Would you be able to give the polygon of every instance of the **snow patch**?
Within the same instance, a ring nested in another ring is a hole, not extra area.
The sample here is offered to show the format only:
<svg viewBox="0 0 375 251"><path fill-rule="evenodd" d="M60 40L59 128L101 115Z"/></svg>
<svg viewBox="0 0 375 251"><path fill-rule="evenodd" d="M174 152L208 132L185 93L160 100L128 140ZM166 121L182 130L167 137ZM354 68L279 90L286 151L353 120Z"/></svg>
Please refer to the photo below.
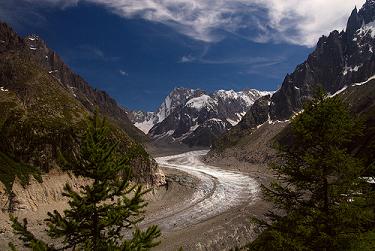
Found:
<svg viewBox="0 0 375 251"><path fill-rule="evenodd" d="M371 77L370 78L363 82L357 83L352 84L352 86L360 86L369 82L370 81L375 79L375 75Z"/></svg>
<svg viewBox="0 0 375 251"><path fill-rule="evenodd" d="M348 72L357 72L359 69L360 68L364 65L362 64L360 65L359 65L352 67L345 66L344 69L343 74L344 76L348 74Z"/></svg>
<svg viewBox="0 0 375 251"><path fill-rule="evenodd" d="M261 96L265 96L270 95L272 98L273 94L277 91L259 91L259 92Z"/></svg>
<svg viewBox="0 0 375 251"><path fill-rule="evenodd" d="M371 184L375 184L375 177L363 177L364 180Z"/></svg>
<svg viewBox="0 0 375 251"><path fill-rule="evenodd" d="M74 97L78 97L77 96L74 91L75 87L69 86L69 88L70 88L72 92Z"/></svg>
<svg viewBox="0 0 375 251"><path fill-rule="evenodd" d="M5 87L0 87L0 91L7 92L10 90L3 88Z"/></svg>
<svg viewBox="0 0 375 251"><path fill-rule="evenodd" d="M202 95L202 96L191 99L186 103L186 106L189 107L199 110L204 109L202 108L212 109L213 111L218 104L218 102L209 96L207 95Z"/></svg>
<svg viewBox="0 0 375 251"><path fill-rule="evenodd" d="M235 115L237 116L237 120L233 120L230 118L225 119L228 121L226 122L228 122L233 126L237 125L242 119L243 117L246 113L247 112L242 112L240 113L236 113Z"/></svg>
<svg viewBox="0 0 375 251"><path fill-rule="evenodd" d="M269 95L273 95L274 91L259 91L255 89L248 89L250 90L246 90L237 92L233 90L219 90L214 93L214 98L218 97L229 102L231 101L229 100L241 100L249 107L259 98L263 96Z"/></svg>
<svg viewBox="0 0 375 251"><path fill-rule="evenodd" d="M235 121L229 118L225 119L233 126L237 125L239 123L238 119L237 121Z"/></svg>
<svg viewBox="0 0 375 251"><path fill-rule="evenodd" d="M168 137L174 134L175 130L170 130L162 134L158 135L155 136L154 139L160 139L166 137Z"/></svg>
<svg viewBox="0 0 375 251"><path fill-rule="evenodd" d="M148 133L150 130L154 125L154 124L153 120L147 120L149 121L145 121L141 123L136 123L134 124L135 126L146 134L148 134Z"/></svg>
<svg viewBox="0 0 375 251"><path fill-rule="evenodd" d="M330 95L327 96L329 97L333 97L341 93L346 90L348 86L344 86L343 88L339 90L335 93Z"/></svg>
<svg viewBox="0 0 375 251"><path fill-rule="evenodd" d="M220 119L214 118L212 118L206 121L212 121L220 123L222 123L224 122Z"/></svg>
<svg viewBox="0 0 375 251"><path fill-rule="evenodd" d="M220 97L224 99L228 99L229 98L234 99L238 99L239 93L238 93L233 90L218 90L215 94Z"/></svg>
<svg viewBox="0 0 375 251"><path fill-rule="evenodd" d="M192 132L194 132L199 126L199 124L197 124L195 125L191 127L190 127L189 131Z"/></svg>
<svg viewBox="0 0 375 251"><path fill-rule="evenodd" d="M34 50L34 51L38 49L35 47L30 46L29 48L30 50Z"/></svg>
<svg viewBox="0 0 375 251"><path fill-rule="evenodd" d="M355 86L360 86L366 84L370 81L375 79L375 75L369 78L365 81L364 82L354 83L350 85L350 86L354 87ZM348 86L344 86L344 87L335 93L328 96L329 97L333 97L341 93L347 89L348 87Z"/></svg>
<svg viewBox="0 0 375 251"><path fill-rule="evenodd" d="M271 121L273 120L269 121L269 124L273 124L273 125L277 123L286 123L290 121L288 120L282 120L284 121L278 120Z"/></svg>
<svg viewBox="0 0 375 251"><path fill-rule="evenodd" d="M363 37L369 34L372 38L375 38L375 21L371 22L362 26L361 28L357 30L357 34L361 37Z"/></svg>

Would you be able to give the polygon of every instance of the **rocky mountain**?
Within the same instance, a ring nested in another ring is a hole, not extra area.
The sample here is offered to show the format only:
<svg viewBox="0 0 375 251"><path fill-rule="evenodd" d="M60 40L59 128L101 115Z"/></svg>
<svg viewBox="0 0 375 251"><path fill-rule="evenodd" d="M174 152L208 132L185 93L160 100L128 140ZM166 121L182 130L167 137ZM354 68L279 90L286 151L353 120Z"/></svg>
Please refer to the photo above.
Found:
<svg viewBox="0 0 375 251"><path fill-rule="evenodd" d="M148 133L149 136L156 141L181 142L190 146L211 146L215 139L239 122L243 116L256 100L264 95L270 94L270 92L263 92L252 89L240 91L240 92L220 90L213 93L209 94L201 90L194 90L183 88L175 88L167 97L157 111L153 113L137 112L133 112L129 115L134 124Z"/></svg>
<svg viewBox="0 0 375 251"><path fill-rule="evenodd" d="M367 0L360 10L354 9L349 18L345 32L333 31L329 35L320 38L314 51L310 54L305 62L297 66L293 73L287 74L280 89L270 97L265 97L257 101L245 115L240 123L219 139L210 155L216 157L220 155L225 158L232 156L234 152L240 152L238 147L242 148L243 155L259 157L253 158L254 162L264 162L267 158L265 152L269 151L270 142L262 142L263 146L252 147L251 135L256 134L261 137L267 135L259 135L260 130L267 131L268 134L276 135L292 116L302 110L304 102L311 99L316 88L322 87L332 95L343 95L345 88L355 89L352 85L359 86L353 83L367 83L375 74L375 57L373 49L375 45L375 0ZM264 130L264 127L271 127L275 127L275 133L270 129ZM243 142L246 137L249 142ZM268 150L259 152L263 148ZM359 102L354 100L350 102Z"/></svg>
<svg viewBox="0 0 375 251"><path fill-rule="evenodd" d="M307 60L298 66L293 73L286 76L279 91L272 96L270 108L270 116L272 120L286 120L294 113L300 111L303 105L304 101L310 99L314 90L317 86L321 86L328 92L333 94L344 87L353 83L364 81L373 75L375 71L375 59L373 49L375 45L375 1L371 0L367 0L363 7L358 11L356 7L352 12L347 24L346 31L332 31L328 37L324 36L319 39L315 51L309 55Z"/></svg>
<svg viewBox="0 0 375 251"><path fill-rule="evenodd" d="M177 109L186 103L191 98L199 96L203 91L178 87L173 90L164 100L155 112L133 111L128 112L128 116L135 126L141 130L146 134L147 134L152 127L156 124L161 122Z"/></svg>
<svg viewBox="0 0 375 251"><path fill-rule="evenodd" d="M122 107L112 98L105 92L91 87L83 78L73 72L54 51L47 47L46 43L42 39L35 35L31 35L22 40L25 47L29 49L29 53L31 53L38 64L45 68L51 76L56 79L71 92L74 97L78 100L91 112L98 108L101 113L109 118L127 132L133 138L143 141L147 139L143 133L135 127L132 124L127 115L126 109Z"/></svg>
<svg viewBox="0 0 375 251"><path fill-rule="evenodd" d="M108 117L111 129L111 138L119 142L122 153L130 150L138 153L133 161L134 167L134 174L137 180L151 184L157 183L160 177L156 163L135 139L144 138L144 134L133 125L128 118L125 109L121 107L105 92L94 89L79 76L69 69L57 54L47 47L45 43L37 36L19 37L6 23L0 23L0 174L0 181L10 190L15 178L27 180L27 174L47 171L59 167L58 152L60 151L68 158L73 157L79 145L76 137L85 126L85 119L97 108L102 115Z"/></svg>

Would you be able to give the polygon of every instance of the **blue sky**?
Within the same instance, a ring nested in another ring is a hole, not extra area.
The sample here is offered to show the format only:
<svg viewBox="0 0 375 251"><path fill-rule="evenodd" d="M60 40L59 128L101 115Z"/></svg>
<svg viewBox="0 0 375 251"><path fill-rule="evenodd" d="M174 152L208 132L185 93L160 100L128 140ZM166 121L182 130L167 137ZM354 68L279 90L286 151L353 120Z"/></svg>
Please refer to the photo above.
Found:
<svg viewBox="0 0 375 251"><path fill-rule="evenodd" d="M131 109L155 110L165 96L176 86L180 86L207 90L256 88L262 90L276 90L281 83L286 73L290 72L308 56L320 35L327 34L334 29L342 29L351 10L356 5L361 5L365 0L344 0L332 0L332 4L321 0L298 1L294 0L277 1L273 0L129 0L1 0L0 5L0 19L9 23L21 35L36 34L43 38L51 48L58 52L64 60L72 69L83 77L94 87L105 90L121 104ZM320 10L323 3L327 9Z"/></svg>

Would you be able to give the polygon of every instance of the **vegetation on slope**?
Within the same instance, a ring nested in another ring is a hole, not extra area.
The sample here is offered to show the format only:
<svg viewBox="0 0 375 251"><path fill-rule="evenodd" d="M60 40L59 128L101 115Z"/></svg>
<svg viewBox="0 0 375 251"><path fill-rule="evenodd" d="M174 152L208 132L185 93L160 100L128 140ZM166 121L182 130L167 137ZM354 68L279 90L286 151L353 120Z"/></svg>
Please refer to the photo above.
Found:
<svg viewBox="0 0 375 251"><path fill-rule="evenodd" d="M148 250L159 243L154 240L160 236L160 232L157 226L150 226L144 231L137 228L136 224L142 221L143 210L146 205L143 197L146 192L138 185L131 185L131 166L132 154L120 155L116 150L118 146L117 142L113 143L110 135L110 131L105 122L95 114L90 120L81 142L75 161L65 160L65 165L77 176L85 177L92 180L92 184L80 187L80 191L75 191L67 183L62 194L68 198L70 207L61 214L56 210L52 213L48 213L47 224L48 228L47 233L49 237L56 240L60 244L51 245L39 239L27 229L27 219L21 224L15 217L11 216L14 230L20 237L25 247L34 250L92 250L96 251L103 250ZM126 230L134 230L132 238L127 237ZM11 248L15 249L14 245L10 244Z"/></svg>
<svg viewBox="0 0 375 251"><path fill-rule="evenodd" d="M53 168L59 167L58 153L60 151L67 156L73 158L77 151L80 144L76 136L84 130L86 124L84 119L91 114L75 97L73 89L67 88L59 82L59 80L34 61L34 56L24 51L13 51L2 52L0 59L0 98L0 148L2 163L2 173L6 174L1 180L9 190L16 176L21 177L21 181L25 181L28 174L36 174L36 170L46 172ZM138 181L152 183L153 179L152 175L156 165L141 145L136 143L121 129L114 123L110 123L112 141L119 141L119 151L123 153L130 151L134 154L134 176Z"/></svg>
<svg viewBox="0 0 375 251"><path fill-rule="evenodd" d="M18 178L23 186L27 185L29 181L29 177L32 176L39 181L41 181L41 174L40 170L34 167L20 163L18 163L13 160L6 155L0 151L0 182L4 184L6 189L8 193L11 193L12 186L15 179Z"/></svg>
<svg viewBox="0 0 375 251"><path fill-rule="evenodd" d="M248 246L249 250L360 250L373 250L375 246L375 231L374 227L375 219L375 190L363 176L374 169L374 158L370 164L366 159L360 158L351 150L352 143L362 135L363 129L359 120L353 118L348 109L338 97L326 99L325 95L319 95L313 102L306 105L303 113L291 121L289 144L280 147L280 155L282 162L271 166L278 179L269 186L262 187L265 198L273 203L275 209L266 215L267 219L258 221L264 230L255 241Z"/></svg>

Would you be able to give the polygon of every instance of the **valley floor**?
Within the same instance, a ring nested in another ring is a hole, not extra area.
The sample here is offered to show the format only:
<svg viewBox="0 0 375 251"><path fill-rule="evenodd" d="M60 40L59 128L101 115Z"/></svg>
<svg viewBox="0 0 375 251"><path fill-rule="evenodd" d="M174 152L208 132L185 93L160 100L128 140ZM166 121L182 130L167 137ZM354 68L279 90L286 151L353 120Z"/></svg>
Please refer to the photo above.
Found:
<svg viewBox="0 0 375 251"><path fill-rule="evenodd" d="M146 224L158 224L163 232L162 243L154 250L177 250L180 246L185 250L225 250L246 244L256 236L250 222L251 216L261 216L269 206L259 198L260 183L268 182L269 178L264 172L259 172L260 168L256 166L248 167L245 172L236 170L237 166L226 166L218 167L201 162L202 156L208 151L194 151L186 153L155 158L167 176L168 186L166 191L158 191L155 200L149 204L146 220Z"/></svg>
<svg viewBox="0 0 375 251"><path fill-rule="evenodd" d="M162 231L161 244L153 250L178 250L179 246L186 250L225 250L246 244L256 236L250 222L251 216L261 216L270 206L260 198L259 192L260 184L269 182L269 177L261 166L249 166L241 165L230 160L207 164L202 161L202 156L208 151L200 150L181 153L174 155L170 150L155 159L166 174L168 184L155 190L147 195L147 199L150 203L146 209L145 221L140 227L155 224L159 225ZM68 204L61 198L61 190L66 181L78 186L87 182L83 180L73 180L66 175L58 172L50 174L45 178L43 183L32 181L27 190L18 189L17 194L24 194L24 205L35 205L35 207L26 207L15 214L21 218L28 217L30 230L38 236L43 238L45 226L43 221L47 212L55 209L62 211ZM0 212L0 250L7 250L8 241L17 241L10 228L7 214ZM35 201L43 202L36 206ZM167 156L159 157L166 154L173 154Z"/></svg>

